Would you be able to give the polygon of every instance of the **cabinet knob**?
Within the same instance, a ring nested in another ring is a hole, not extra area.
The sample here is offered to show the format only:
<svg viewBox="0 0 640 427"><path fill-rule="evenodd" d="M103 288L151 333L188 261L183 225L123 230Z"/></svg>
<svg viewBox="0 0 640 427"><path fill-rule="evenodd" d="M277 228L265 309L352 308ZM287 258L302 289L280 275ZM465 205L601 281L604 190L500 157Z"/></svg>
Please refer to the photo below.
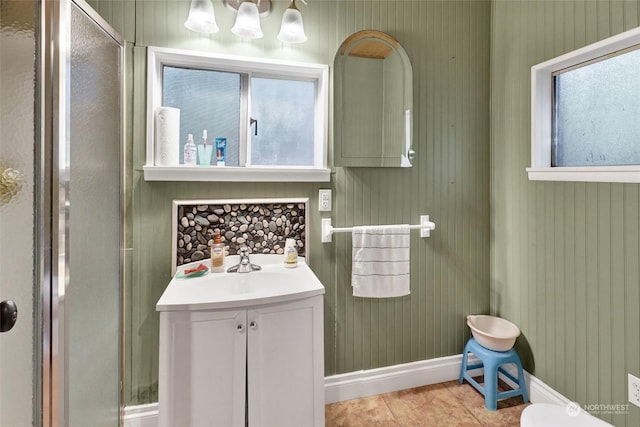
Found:
<svg viewBox="0 0 640 427"><path fill-rule="evenodd" d="M249 325L251 329L256 329L257 327L257 322L255 321L251 321Z"/></svg>
<svg viewBox="0 0 640 427"><path fill-rule="evenodd" d="M240 333L244 333L245 331L245 326L242 324L238 324L237 327L237 331Z"/></svg>

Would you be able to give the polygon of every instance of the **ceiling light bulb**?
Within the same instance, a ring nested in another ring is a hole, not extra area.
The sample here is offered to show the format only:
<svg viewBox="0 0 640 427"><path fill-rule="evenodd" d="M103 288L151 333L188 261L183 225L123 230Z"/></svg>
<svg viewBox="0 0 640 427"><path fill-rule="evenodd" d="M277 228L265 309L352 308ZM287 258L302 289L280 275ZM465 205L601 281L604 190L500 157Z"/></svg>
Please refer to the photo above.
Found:
<svg viewBox="0 0 640 427"><path fill-rule="evenodd" d="M184 24L185 27L192 31L203 33L217 33L219 30L215 18L213 5L211 0L192 0L188 17Z"/></svg>
<svg viewBox="0 0 640 427"><path fill-rule="evenodd" d="M240 4L235 23L231 30L232 33L244 38L255 39L264 37L261 28L258 8L256 4L250 1L245 1Z"/></svg>
<svg viewBox="0 0 640 427"><path fill-rule="evenodd" d="M304 31L303 21L301 13L297 8L294 0L289 7L285 11L283 15L280 32L277 36L278 40L290 43L301 43L307 41L307 38Z"/></svg>

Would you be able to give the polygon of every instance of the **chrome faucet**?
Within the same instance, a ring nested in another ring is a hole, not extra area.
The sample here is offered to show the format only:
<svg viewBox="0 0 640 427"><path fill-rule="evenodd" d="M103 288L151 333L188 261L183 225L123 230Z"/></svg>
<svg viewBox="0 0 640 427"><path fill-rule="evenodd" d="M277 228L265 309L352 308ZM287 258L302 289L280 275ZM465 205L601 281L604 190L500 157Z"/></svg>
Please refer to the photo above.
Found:
<svg viewBox="0 0 640 427"><path fill-rule="evenodd" d="M242 246L239 251L240 260L238 264L227 269L227 272L250 273L249 272L261 270L261 267L250 262L249 253L249 248L246 246Z"/></svg>

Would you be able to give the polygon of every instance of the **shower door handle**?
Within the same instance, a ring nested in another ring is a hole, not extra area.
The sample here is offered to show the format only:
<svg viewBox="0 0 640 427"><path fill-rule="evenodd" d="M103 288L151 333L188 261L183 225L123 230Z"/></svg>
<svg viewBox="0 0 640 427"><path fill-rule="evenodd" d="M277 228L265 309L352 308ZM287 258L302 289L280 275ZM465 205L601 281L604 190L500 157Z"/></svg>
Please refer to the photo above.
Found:
<svg viewBox="0 0 640 427"><path fill-rule="evenodd" d="M8 300L0 302L0 332L6 332L12 329L15 324L17 320L18 313L17 306L14 301Z"/></svg>

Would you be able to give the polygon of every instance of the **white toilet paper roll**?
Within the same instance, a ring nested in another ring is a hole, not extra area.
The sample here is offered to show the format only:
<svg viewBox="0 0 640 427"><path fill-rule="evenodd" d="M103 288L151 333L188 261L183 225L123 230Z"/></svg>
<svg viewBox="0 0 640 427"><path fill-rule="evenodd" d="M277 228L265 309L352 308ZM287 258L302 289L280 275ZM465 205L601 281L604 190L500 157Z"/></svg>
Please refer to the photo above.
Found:
<svg viewBox="0 0 640 427"><path fill-rule="evenodd" d="M164 166L179 165L180 129L180 109L169 107L158 107L155 111L155 165Z"/></svg>

